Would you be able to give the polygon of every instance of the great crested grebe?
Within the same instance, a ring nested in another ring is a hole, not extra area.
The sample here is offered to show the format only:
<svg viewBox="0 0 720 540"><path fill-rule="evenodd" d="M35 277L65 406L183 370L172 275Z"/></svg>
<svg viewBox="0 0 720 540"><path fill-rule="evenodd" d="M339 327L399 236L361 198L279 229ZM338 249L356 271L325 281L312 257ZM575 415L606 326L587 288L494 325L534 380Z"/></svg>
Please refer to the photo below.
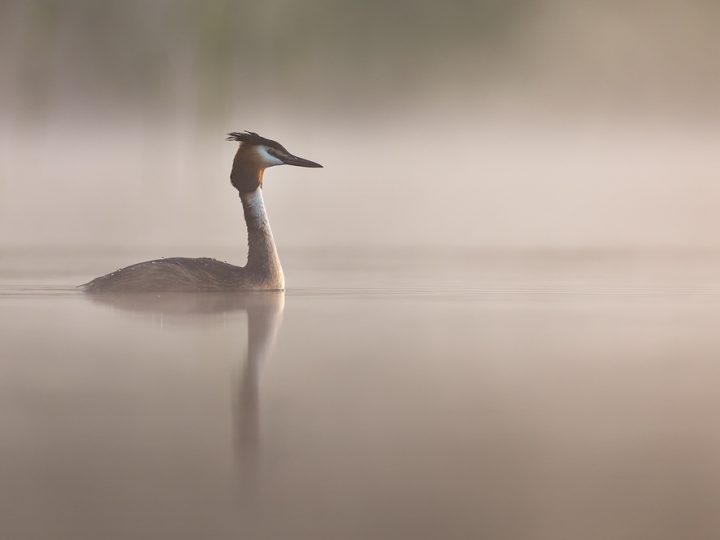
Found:
<svg viewBox="0 0 720 540"><path fill-rule="evenodd" d="M322 165L293 155L277 142L263 137L253 132L231 132L226 140L241 142L232 164L231 183L238 190L243 206L248 238L248 255L246 267L239 267L210 258L164 258L135 264L97 278L81 286L87 293L186 291L261 290L283 290L285 285L283 273L272 234L262 195L263 174L266 168L284 164L305 167L322 167Z"/></svg>

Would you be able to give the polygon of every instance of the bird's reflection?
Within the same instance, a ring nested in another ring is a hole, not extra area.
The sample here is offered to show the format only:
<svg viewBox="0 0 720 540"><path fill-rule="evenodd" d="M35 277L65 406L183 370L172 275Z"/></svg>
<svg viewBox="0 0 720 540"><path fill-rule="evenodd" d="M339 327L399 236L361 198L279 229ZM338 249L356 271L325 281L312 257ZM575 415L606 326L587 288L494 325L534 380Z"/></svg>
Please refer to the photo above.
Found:
<svg viewBox="0 0 720 540"><path fill-rule="evenodd" d="M219 293L103 294L90 296L91 300L123 310L179 317L208 314L219 314L242 311L247 313L247 341L246 358L242 361L236 401L234 409L236 443L239 470L245 495L252 500L258 480L257 475L259 466L260 444L259 373L261 365L271 353L281 323L285 297L282 291L265 291L261 292Z"/></svg>

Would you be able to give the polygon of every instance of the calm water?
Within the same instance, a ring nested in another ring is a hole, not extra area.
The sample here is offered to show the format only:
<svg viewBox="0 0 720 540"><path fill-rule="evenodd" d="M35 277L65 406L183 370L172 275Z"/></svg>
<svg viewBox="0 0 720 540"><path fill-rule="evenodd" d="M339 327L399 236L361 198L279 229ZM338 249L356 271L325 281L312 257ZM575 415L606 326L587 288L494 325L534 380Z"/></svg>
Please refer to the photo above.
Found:
<svg viewBox="0 0 720 540"><path fill-rule="evenodd" d="M206 253L174 250L170 253L99 255L2 251L0 262L0 537L16 540L379 539L707 539L720 537L720 256L691 254L570 254L318 252L311 257L288 254L284 259L290 289L283 295L161 295L89 298L70 288L90 277L148 256Z"/></svg>

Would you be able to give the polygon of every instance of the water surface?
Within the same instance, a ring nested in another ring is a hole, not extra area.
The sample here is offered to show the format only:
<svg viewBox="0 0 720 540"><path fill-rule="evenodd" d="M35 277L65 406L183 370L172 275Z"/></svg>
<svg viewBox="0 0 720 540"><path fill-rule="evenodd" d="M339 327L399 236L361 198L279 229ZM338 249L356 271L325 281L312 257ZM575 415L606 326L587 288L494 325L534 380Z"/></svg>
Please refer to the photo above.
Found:
<svg viewBox="0 0 720 540"><path fill-rule="evenodd" d="M17 250L0 252L0 536L14 540L217 539L414 539L527 538L640 539L717 538L720 531L720 432L715 416L720 404L720 256L715 254L529 253L325 252L288 254L284 261L290 289L284 294L143 295L92 299L72 286L146 254L33 253Z"/></svg>

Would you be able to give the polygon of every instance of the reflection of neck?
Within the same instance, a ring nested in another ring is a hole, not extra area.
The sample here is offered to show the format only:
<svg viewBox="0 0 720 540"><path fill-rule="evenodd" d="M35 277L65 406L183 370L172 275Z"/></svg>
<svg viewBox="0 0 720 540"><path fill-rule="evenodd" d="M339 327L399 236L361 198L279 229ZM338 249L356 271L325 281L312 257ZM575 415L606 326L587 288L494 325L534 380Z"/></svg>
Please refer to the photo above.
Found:
<svg viewBox="0 0 720 540"><path fill-rule="evenodd" d="M236 417L236 441L238 453L238 464L241 477L242 494L245 500L242 506L247 513L244 517L250 524L257 515L257 504L259 500L261 445L260 390L259 382L261 365L269 359L281 323L284 304L284 292L264 292L263 294L247 296L247 355L242 371L238 392L238 398L235 409Z"/></svg>
<svg viewBox="0 0 720 540"><path fill-rule="evenodd" d="M248 259L246 268L258 278L271 288L284 289L284 278L265 207L262 195L262 191L259 186L255 191L241 194L241 198L247 227L248 241Z"/></svg>

